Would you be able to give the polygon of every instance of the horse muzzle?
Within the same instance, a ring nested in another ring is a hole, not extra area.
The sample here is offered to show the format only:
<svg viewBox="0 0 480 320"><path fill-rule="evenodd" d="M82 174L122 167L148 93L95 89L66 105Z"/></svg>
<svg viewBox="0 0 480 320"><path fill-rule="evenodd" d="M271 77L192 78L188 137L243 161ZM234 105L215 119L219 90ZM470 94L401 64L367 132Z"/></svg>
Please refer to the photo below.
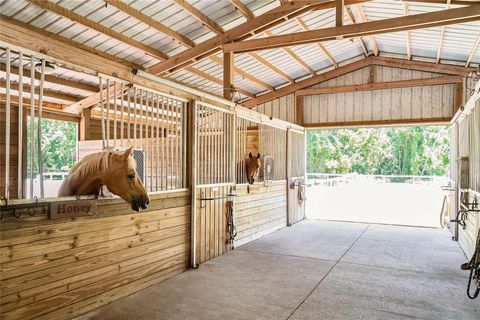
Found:
<svg viewBox="0 0 480 320"><path fill-rule="evenodd" d="M143 209L147 209L147 208L149 204L149 198L147 197L145 198L141 197L143 198L134 199L131 204L132 211L133 210L139 212L141 207L142 210Z"/></svg>

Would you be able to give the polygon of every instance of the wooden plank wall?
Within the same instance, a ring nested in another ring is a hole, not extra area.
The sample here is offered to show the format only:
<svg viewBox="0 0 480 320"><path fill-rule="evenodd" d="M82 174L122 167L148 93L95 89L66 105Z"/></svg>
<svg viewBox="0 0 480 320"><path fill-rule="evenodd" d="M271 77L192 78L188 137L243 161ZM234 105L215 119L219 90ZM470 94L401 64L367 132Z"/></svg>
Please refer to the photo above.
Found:
<svg viewBox="0 0 480 320"><path fill-rule="evenodd" d="M470 115L465 118L458 124L459 138L458 143L459 157L468 157L469 161L468 180L468 187L480 193L480 108L480 100L477 100L476 106ZM475 214L471 213L467 215L467 216L465 229L459 228L458 241L469 259L473 254L480 227L480 214Z"/></svg>
<svg viewBox="0 0 480 320"><path fill-rule="evenodd" d="M286 180L282 181L277 181L267 185L260 184L248 185L237 185L237 195L235 202L234 220L237 231L237 236L235 239L235 245L240 246L254 240L287 226L287 193Z"/></svg>
<svg viewBox="0 0 480 320"><path fill-rule="evenodd" d="M11 104L11 111L10 118L11 116L10 137L10 169L9 173L10 179L9 178L10 189L9 187L10 198L18 198L18 158L18 105ZM4 102L0 102L0 175L0 196L4 198L5 192L5 172L6 150L6 106ZM26 127L24 124L24 137L26 137ZM24 156L26 156L26 150L24 147ZM25 107L24 112L27 111Z"/></svg>
<svg viewBox="0 0 480 320"><path fill-rule="evenodd" d="M447 84L443 85L356 92L304 96L304 126L315 124L350 122L361 122L370 121L445 118L452 117L455 111L455 84ZM438 77L443 76L439 74L380 66L373 66L373 71L368 67L347 74L321 83L311 88L316 88L358 84L365 84L371 82L381 82ZM372 81L372 73L374 78Z"/></svg>
<svg viewBox="0 0 480 320"><path fill-rule="evenodd" d="M196 229L197 234L196 239L196 256L197 258L196 265L201 264L225 253L231 250L231 246L227 242L228 238L226 197L230 192L230 186L220 186L214 187L199 188L197 192ZM201 200L203 199L213 199L211 200Z"/></svg>
<svg viewBox="0 0 480 320"><path fill-rule="evenodd" d="M290 122L295 124L295 94L290 94L259 105L252 109L260 113L262 113L272 117Z"/></svg>
<svg viewBox="0 0 480 320"><path fill-rule="evenodd" d="M69 319L117 299L140 290L181 272L185 270L189 264L190 250L190 198L188 189L181 191L152 195L149 208L140 214L133 213L125 202L119 199L115 200L107 199L98 201L98 215L94 217L85 217L68 220L49 220L44 216L31 217L27 214L18 219L12 218L2 220L0 245L1 309L0 318L7 320L12 319Z"/></svg>

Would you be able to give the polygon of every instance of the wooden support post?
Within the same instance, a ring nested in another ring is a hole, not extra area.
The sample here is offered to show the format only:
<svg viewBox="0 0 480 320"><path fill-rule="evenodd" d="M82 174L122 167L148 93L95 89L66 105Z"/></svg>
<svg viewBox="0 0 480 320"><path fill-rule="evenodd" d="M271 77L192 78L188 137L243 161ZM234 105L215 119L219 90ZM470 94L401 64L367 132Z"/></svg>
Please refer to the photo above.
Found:
<svg viewBox="0 0 480 320"><path fill-rule="evenodd" d="M336 27L340 27L343 26L344 8L344 0L336 0Z"/></svg>
<svg viewBox="0 0 480 320"><path fill-rule="evenodd" d="M90 132L91 110L90 108L86 108L82 110L82 116L80 121L79 132L79 137L80 141L90 140Z"/></svg>
<svg viewBox="0 0 480 320"><path fill-rule="evenodd" d="M302 96L295 96L295 123L301 126L303 126L304 122L304 97Z"/></svg>
<svg viewBox="0 0 480 320"><path fill-rule="evenodd" d="M376 67L377 69L376 65L372 64L370 66L369 78L368 81L369 84L377 82L376 81Z"/></svg>
<svg viewBox="0 0 480 320"><path fill-rule="evenodd" d="M196 189L197 181L197 145L198 141L197 128L197 106L195 100L190 100L187 116L188 118L188 134L189 152L187 161L189 169L189 176L191 192L191 228L190 226L191 234L191 257L190 259L191 267L195 268L198 267L197 262L197 257L196 253L197 249L196 242L196 238L197 229L196 231L197 199L197 187Z"/></svg>
<svg viewBox="0 0 480 320"><path fill-rule="evenodd" d="M232 90L234 86L234 53L232 52L226 52L228 53L224 53L224 74L223 76L224 98L231 101L233 99L234 91Z"/></svg>
<svg viewBox="0 0 480 320"><path fill-rule="evenodd" d="M464 104L464 81L456 83L455 82L454 107L454 115Z"/></svg>

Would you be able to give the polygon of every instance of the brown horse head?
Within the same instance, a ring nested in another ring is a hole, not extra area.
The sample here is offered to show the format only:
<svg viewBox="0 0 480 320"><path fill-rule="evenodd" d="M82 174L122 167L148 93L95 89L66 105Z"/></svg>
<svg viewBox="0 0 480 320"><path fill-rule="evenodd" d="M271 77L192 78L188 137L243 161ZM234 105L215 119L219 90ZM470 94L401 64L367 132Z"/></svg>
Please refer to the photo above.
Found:
<svg viewBox="0 0 480 320"><path fill-rule="evenodd" d="M258 175L261 165L260 155L259 152L255 158L250 151L249 156L249 157L246 162L247 180L249 184L253 184L254 182L255 177L258 176Z"/></svg>
<svg viewBox="0 0 480 320"><path fill-rule="evenodd" d="M106 186L110 192L119 196L128 203L129 203L132 209L138 212L140 208L145 209L148 207L149 199L147 192L136 172L136 162L131 155L132 151L132 147L124 152L119 152L107 151L91 154L85 157L73 167L68 176L63 182L58 193L59 196L86 195L98 194L102 185Z"/></svg>
<svg viewBox="0 0 480 320"><path fill-rule="evenodd" d="M149 202L149 198L146 190L137 174L136 167L137 167L136 162L131 155L132 151L132 147L120 154L116 153L110 153L109 165L105 179L105 184L109 191L119 196L128 203L130 204L132 209L138 212L140 208L145 209L148 207Z"/></svg>

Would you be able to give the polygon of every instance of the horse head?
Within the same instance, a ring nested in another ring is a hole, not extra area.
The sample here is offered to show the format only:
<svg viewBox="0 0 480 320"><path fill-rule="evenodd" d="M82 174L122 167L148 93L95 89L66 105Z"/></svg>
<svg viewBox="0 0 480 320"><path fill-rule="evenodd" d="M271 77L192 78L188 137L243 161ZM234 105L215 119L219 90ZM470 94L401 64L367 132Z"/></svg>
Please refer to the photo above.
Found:
<svg viewBox="0 0 480 320"><path fill-rule="evenodd" d="M253 184L254 182L254 178L259 175L258 174L261 166L260 154L258 153L256 157L252 155L251 151L249 154L249 158L246 162L247 180L249 184Z"/></svg>
<svg viewBox="0 0 480 320"><path fill-rule="evenodd" d="M119 196L124 200L131 205L132 210L139 212L140 208L145 209L148 207L149 201L149 197L146 190L137 174L136 167L137 167L136 162L131 155L132 151L132 147L131 147L123 153L109 153L109 164L104 181L109 191Z"/></svg>

